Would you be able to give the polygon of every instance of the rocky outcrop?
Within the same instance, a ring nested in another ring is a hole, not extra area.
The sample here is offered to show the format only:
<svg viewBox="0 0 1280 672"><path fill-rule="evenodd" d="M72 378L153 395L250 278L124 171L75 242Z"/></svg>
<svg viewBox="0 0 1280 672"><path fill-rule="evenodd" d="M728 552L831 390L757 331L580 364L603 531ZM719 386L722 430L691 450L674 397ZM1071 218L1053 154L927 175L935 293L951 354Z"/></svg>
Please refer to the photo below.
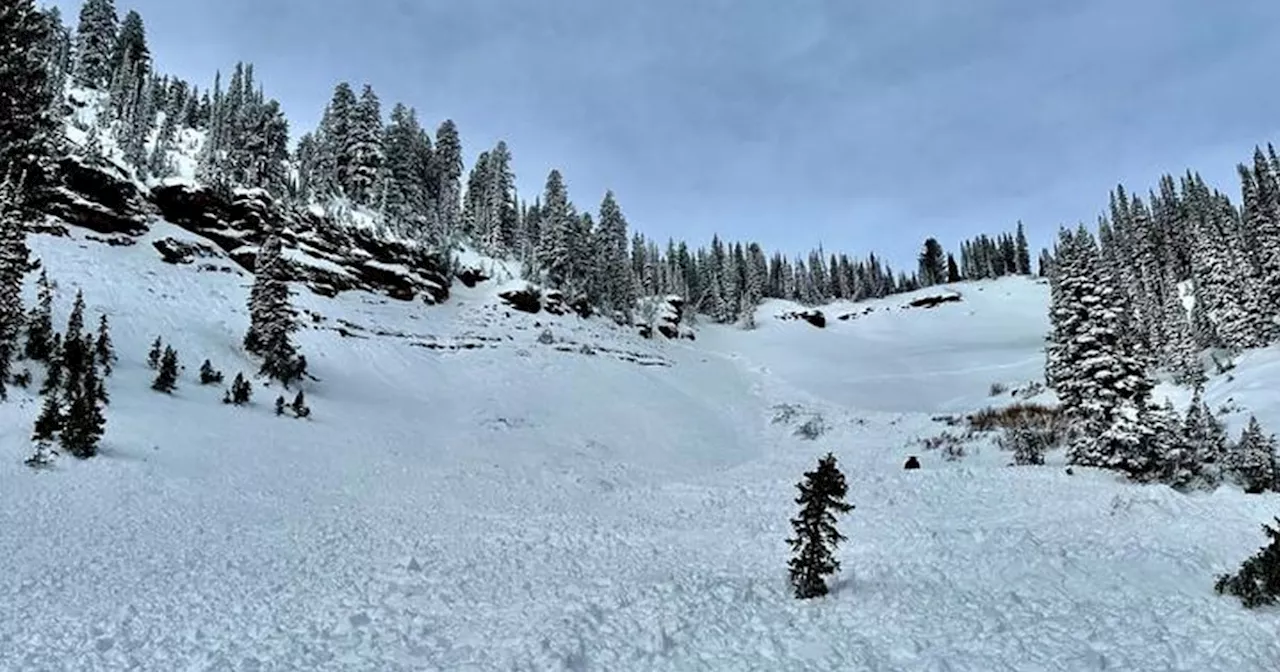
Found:
<svg viewBox="0 0 1280 672"><path fill-rule="evenodd" d="M148 230L146 222L147 204L144 195L124 171L113 164L89 164L77 156L62 158L56 165L56 180L53 186L42 193L45 212L70 224L104 234L140 235Z"/></svg>
<svg viewBox="0 0 1280 672"><path fill-rule="evenodd" d="M910 302L909 305L914 308L933 308L944 303L963 301L961 295L957 294L948 294L946 295L921 297Z"/></svg>
<svg viewBox="0 0 1280 672"><path fill-rule="evenodd" d="M652 316L642 320L635 325L640 335L646 338L652 338L656 332L669 339L686 338L693 341L695 337L693 330L683 324L683 309L686 304L684 297L676 295L669 295L661 298L656 297L645 300L652 309Z"/></svg>
<svg viewBox="0 0 1280 672"><path fill-rule="evenodd" d="M252 271L257 249L269 231L279 232L293 279L304 283L316 292L329 297L354 288L377 292L399 300L421 299L428 304L439 304L448 298L450 282L443 259L417 246L404 242L380 239L371 230L339 224L320 212L283 207L266 191L259 189L236 190L229 194L221 194L205 187L186 183L167 183L153 189L150 198L164 219L211 241L246 270Z"/></svg>
<svg viewBox="0 0 1280 672"><path fill-rule="evenodd" d="M542 311L542 300L541 293L535 288L531 286L523 289L516 289L500 292L498 296L502 301L516 310L532 314L536 314Z"/></svg>
<svg viewBox="0 0 1280 672"><path fill-rule="evenodd" d="M478 284L486 281L491 278L481 269L472 267L468 267L459 270L455 275L467 288L473 288Z"/></svg>
<svg viewBox="0 0 1280 672"><path fill-rule="evenodd" d="M153 241L152 246L160 253L163 262L174 264L190 264L197 258L209 258L219 256L217 251L206 245L188 241L182 241L169 237Z"/></svg>
<svg viewBox="0 0 1280 672"><path fill-rule="evenodd" d="M795 311L781 314L776 317L782 320L802 320L807 322L813 326L819 328L825 328L826 324L826 318L822 311L814 309L815 310Z"/></svg>

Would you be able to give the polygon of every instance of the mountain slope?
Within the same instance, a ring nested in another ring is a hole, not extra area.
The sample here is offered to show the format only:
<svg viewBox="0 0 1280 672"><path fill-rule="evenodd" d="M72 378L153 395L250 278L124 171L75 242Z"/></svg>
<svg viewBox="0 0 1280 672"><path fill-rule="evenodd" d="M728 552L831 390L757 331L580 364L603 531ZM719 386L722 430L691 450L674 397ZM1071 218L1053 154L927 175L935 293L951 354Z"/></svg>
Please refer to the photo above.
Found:
<svg viewBox="0 0 1280 672"><path fill-rule="evenodd" d="M31 245L60 285L57 324L62 325L76 286L85 288L90 322L108 312L121 361L113 378L103 455L85 463L63 458L51 472L33 472L21 464L38 401L22 397L0 406L0 612L0 669L474 670L808 670L1269 670L1280 657L1275 612L1252 613L1211 591L1213 574L1232 569L1263 542L1257 526L1280 508L1275 495L1247 496L1233 488L1189 496L1087 470L1068 477L1059 466L1013 469L991 445L954 464L923 452L924 470L900 469L915 440L944 430L930 416L984 406L991 382L1022 382L1039 377L1045 289L1022 279L958 286L965 300L931 309L900 308L912 295L849 308L873 313L845 322L833 318L826 330L771 317L795 306L766 305L756 332L704 326L697 341L646 341L599 321L509 312L494 299L496 287L457 288L447 304L433 308L354 291L330 299L300 291L297 304L322 316L298 337L316 380L306 384L312 419L275 418L270 405L279 390L258 387L250 408L224 407L219 389L198 387L193 372L206 356L229 377L257 366L240 353L249 276L160 263L149 240L193 235L158 222L138 244L121 248L76 238L33 237ZM838 455L857 508L842 521L844 569L831 598L813 603L791 600L784 570L795 481L827 449ZM187 369L173 398L151 392L144 354L157 334L176 347ZM1233 381L1216 380L1210 391L1218 403L1258 379L1246 358ZM827 432L814 442L795 437L796 424L820 414ZM784 403L796 418L774 423Z"/></svg>

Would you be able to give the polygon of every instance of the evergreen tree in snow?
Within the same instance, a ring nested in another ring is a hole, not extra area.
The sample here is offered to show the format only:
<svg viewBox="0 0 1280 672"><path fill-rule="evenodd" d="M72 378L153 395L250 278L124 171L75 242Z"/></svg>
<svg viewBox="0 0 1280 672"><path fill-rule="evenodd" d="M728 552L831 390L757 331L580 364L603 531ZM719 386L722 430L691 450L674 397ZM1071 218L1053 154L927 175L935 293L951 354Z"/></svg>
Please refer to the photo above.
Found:
<svg viewBox="0 0 1280 672"><path fill-rule="evenodd" d="M452 120L445 120L437 130L435 150L432 159L430 174L430 182L437 211L434 224L439 230L436 238L450 240L459 233L461 216L461 200L463 167L462 146L456 126Z"/></svg>
<svg viewBox="0 0 1280 672"><path fill-rule="evenodd" d="M1075 232L1061 230L1055 271L1051 279L1051 328L1048 369L1050 382L1059 395L1065 413L1083 423L1084 430L1068 452L1068 459L1075 464L1115 468L1138 478L1149 478L1158 466L1159 448L1155 443L1157 432L1146 403L1152 384L1123 332L1130 327L1109 275L1100 264L1095 238L1082 226Z"/></svg>
<svg viewBox="0 0 1280 672"><path fill-rule="evenodd" d="M109 83L113 72L112 59L116 46L118 17L113 0L86 0L81 7L76 35L76 83L82 87L102 89Z"/></svg>
<svg viewBox="0 0 1280 672"><path fill-rule="evenodd" d="M179 372L179 365L176 351L171 347L166 347L164 351L156 377L151 386L153 390L166 393L171 393L175 390Z"/></svg>
<svg viewBox="0 0 1280 672"><path fill-rule="evenodd" d="M46 364L46 377L39 392L43 395L56 394L61 389L64 370L62 338L60 334L55 333L51 343L50 354Z"/></svg>
<svg viewBox="0 0 1280 672"><path fill-rule="evenodd" d="M944 283L947 278L946 255L942 247L936 239L930 238L925 241L919 260L920 271L919 276L921 283L925 286L931 286Z"/></svg>
<svg viewBox="0 0 1280 672"><path fill-rule="evenodd" d="M246 379L242 373L237 374L228 393L228 398L226 401L235 405L244 405L250 402L252 394L252 384Z"/></svg>
<svg viewBox="0 0 1280 672"><path fill-rule="evenodd" d="M0 179L12 182L4 195L5 200L18 199L21 206L28 206L38 196L52 167L50 157L60 136L54 112L54 90L50 85L49 54L41 45L47 43L49 27L45 17L36 10L33 0L7 0L0 4L0 87L3 93L0 97Z"/></svg>
<svg viewBox="0 0 1280 672"><path fill-rule="evenodd" d="M1263 524L1263 529L1270 542L1242 564L1240 569L1235 575L1220 575L1215 584L1215 590L1221 594L1230 594L1239 597L1246 609L1275 604L1280 597L1280 518L1276 518L1277 529Z"/></svg>
<svg viewBox="0 0 1280 672"><path fill-rule="evenodd" d="M20 351L19 339L25 314L22 298L22 281L28 270L29 252L26 243L26 225L11 182L0 184L0 400L7 398L7 385L10 379L12 363Z"/></svg>
<svg viewBox="0 0 1280 672"><path fill-rule="evenodd" d="M825 577L839 571L840 563L834 556L837 546L846 539L836 528L836 514L851 511L854 507L843 500L848 493L845 478L837 466L835 457L830 453L819 461L817 470L805 473L805 480L796 485L800 492L795 501L801 508L799 515L791 520L794 536L788 540L794 554L789 563L791 583L798 599L807 599L822 596L828 593Z"/></svg>
<svg viewBox="0 0 1280 672"><path fill-rule="evenodd" d="M383 141L385 157L385 193L384 214L399 231L421 240L432 242L432 225L435 215L435 204L431 196L430 169L432 158L432 145L430 137L419 123L414 110L398 103L392 110Z"/></svg>
<svg viewBox="0 0 1280 672"><path fill-rule="evenodd" d="M572 279L573 259L570 239L578 217L568 197L567 189L558 170L552 170L548 176L542 201L541 220L541 238L538 251L539 266L545 270L549 284L554 288L567 289Z"/></svg>
<svg viewBox="0 0 1280 672"><path fill-rule="evenodd" d="M373 203L384 161L383 146L383 127L380 101L370 85L365 85L359 100L352 113L346 144L342 152L349 162L347 177L343 185L347 194L355 203L365 205Z"/></svg>
<svg viewBox="0 0 1280 672"><path fill-rule="evenodd" d="M110 376L113 370L112 365L117 359L109 333L110 329L106 314L100 316L96 339L94 343L94 357L106 376Z"/></svg>
<svg viewBox="0 0 1280 672"><path fill-rule="evenodd" d="M623 314L625 321L630 322L636 299L635 289L629 259L627 223L612 191L606 193L599 209L598 234L599 243L596 251L599 257L597 264L601 278L603 302L608 310Z"/></svg>
<svg viewBox="0 0 1280 672"><path fill-rule="evenodd" d="M207 359L203 361L199 370L199 379L201 385L217 384L223 382L223 374L212 366L211 361Z"/></svg>
<svg viewBox="0 0 1280 672"><path fill-rule="evenodd" d="M144 73L150 70L151 56L146 40L145 30L142 18L136 11L130 10L121 21L119 31L116 37L112 51L109 66L113 72L123 67L141 66Z"/></svg>
<svg viewBox="0 0 1280 672"><path fill-rule="evenodd" d="M47 362L52 354L54 332L52 318L53 289L46 272L43 268L36 282L37 290L37 299L26 320L26 341L24 353L27 358L36 361Z"/></svg>
<svg viewBox="0 0 1280 672"><path fill-rule="evenodd" d="M1029 249L1022 222L1018 221L1015 237L1016 257L1016 273L1023 275L1031 275L1031 262Z"/></svg>
<svg viewBox="0 0 1280 672"><path fill-rule="evenodd" d="M263 357L262 373L287 385L305 375L305 359L299 356L291 337L298 327L295 311L290 303L290 292L287 282L287 273L281 253L281 242L277 235L271 234L260 248L255 266L255 279L251 291L249 308L251 323L245 338L246 349Z"/></svg>
<svg viewBox="0 0 1280 672"><path fill-rule="evenodd" d="M66 410L59 437L61 444L65 450L81 460L97 455L98 443L103 435L106 421L102 411L102 398L101 382L96 365L92 359L86 359L85 366L78 378L76 386L68 390Z"/></svg>
<svg viewBox="0 0 1280 672"><path fill-rule="evenodd" d="M63 337L61 357L64 395L68 406L76 395L82 391L84 374L93 361L91 343L84 333L84 317L85 303L82 290L78 289Z"/></svg>
<svg viewBox="0 0 1280 672"><path fill-rule="evenodd" d="M283 416L285 411L286 406L286 402L282 394L278 396L274 403L275 416Z"/></svg>
<svg viewBox="0 0 1280 672"><path fill-rule="evenodd" d="M54 394L46 394L44 400L41 411L35 422L31 441L38 443L50 444L57 438L58 432L62 429L64 418L58 395Z"/></svg>
<svg viewBox="0 0 1280 672"><path fill-rule="evenodd" d="M1274 488L1276 481L1275 437L1265 435L1255 416L1251 417L1248 425L1229 454L1229 466L1235 480L1247 493L1260 493Z"/></svg>
<svg viewBox="0 0 1280 672"><path fill-rule="evenodd" d="M1211 489L1220 484L1224 475L1224 468L1228 462L1228 444L1225 426L1214 415L1202 398L1202 386L1197 386L1183 422L1182 431L1182 439L1194 456L1189 461L1194 467L1194 474L1184 480L1189 484Z"/></svg>
<svg viewBox="0 0 1280 672"><path fill-rule="evenodd" d="M148 367L154 370L158 370L164 350L162 340L158 335L150 347L147 358L147 363Z"/></svg>

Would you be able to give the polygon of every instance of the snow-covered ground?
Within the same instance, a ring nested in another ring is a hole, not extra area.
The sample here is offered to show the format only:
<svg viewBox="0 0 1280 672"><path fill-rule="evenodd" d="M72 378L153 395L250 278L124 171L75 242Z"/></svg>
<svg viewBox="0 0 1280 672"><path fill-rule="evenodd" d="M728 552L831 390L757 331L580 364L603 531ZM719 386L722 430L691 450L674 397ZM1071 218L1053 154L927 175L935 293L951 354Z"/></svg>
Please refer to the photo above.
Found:
<svg viewBox="0 0 1280 672"><path fill-rule="evenodd" d="M298 338L319 381L307 384L311 419L276 418L270 406L279 390L257 387L251 408L224 406L220 389L199 387L193 374L205 357L229 377L256 367L239 352L249 277L162 264L146 238L131 248L38 236L31 245L59 284L59 326L77 287L85 289L89 325L108 312L121 360L113 377L103 456L37 473L22 465L37 400L19 395L0 407L0 669L25 670L1111 670L1272 671L1280 664L1280 613L1250 611L1212 592L1213 574L1234 569L1263 542L1259 525L1280 512L1280 498L1230 489L1184 496L1165 487L1128 485L1109 474L1051 466L1014 468L990 445L956 463L913 443L946 429L930 417L984 407L991 382L1020 384L1040 377L1046 287L1024 279L959 285L965 300L931 309L901 309L910 296L826 310L828 329L772 317L795 307L778 302L764 306L755 332L703 325L696 341L647 341L597 321L516 313L496 305L494 282L455 290L447 305L432 308L356 293L326 299L302 292L297 303L320 316ZM856 509L842 520L844 569L827 599L800 603L789 596L785 563L795 481L827 450L839 456ZM1232 398L1280 427L1280 409L1267 391L1280 355L1254 352L1208 388L1214 407ZM144 354L157 335L176 347L187 369L173 398L150 391ZM817 441L798 438L794 428L818 414L827 430ZM921 454L923 470L901 470L907 454ZM774 423L782 403L795 409L795 418ZM835 317L871 307L874 312L846 322ZM181 234L159 223L150 237Z"/></svg>

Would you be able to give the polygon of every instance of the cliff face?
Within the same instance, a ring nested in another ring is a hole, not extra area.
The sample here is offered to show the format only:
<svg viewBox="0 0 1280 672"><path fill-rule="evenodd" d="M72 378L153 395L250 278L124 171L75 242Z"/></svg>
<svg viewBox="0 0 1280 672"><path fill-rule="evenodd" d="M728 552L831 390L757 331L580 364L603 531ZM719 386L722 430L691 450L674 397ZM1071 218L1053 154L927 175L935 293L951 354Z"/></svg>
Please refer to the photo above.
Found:
<svg viewBox="0 0 1280 672"><path fill-rule="evenodd" d="M350 289L368 290L402 300L437 304L448 299L450 282L447 259L407 243L378 239L371 231L338 223L318 212L283 205L262 189L239 189L225 195L207 187L186 182L165 183L145 192L118 167L106 162L96 163L72 156L59 161L59 184L47 193L44 212L66 224L100 233L133 238L149 232L148 221L156 216L204 238L248 271L252 271L257 248L269 232L279 233L294 279L318 293L331 296ZM152 243L163 259L171 263L188 263L210 251L188 243L166 239ZM38 230L57 234L61 227L46 224Z"/></svg>

